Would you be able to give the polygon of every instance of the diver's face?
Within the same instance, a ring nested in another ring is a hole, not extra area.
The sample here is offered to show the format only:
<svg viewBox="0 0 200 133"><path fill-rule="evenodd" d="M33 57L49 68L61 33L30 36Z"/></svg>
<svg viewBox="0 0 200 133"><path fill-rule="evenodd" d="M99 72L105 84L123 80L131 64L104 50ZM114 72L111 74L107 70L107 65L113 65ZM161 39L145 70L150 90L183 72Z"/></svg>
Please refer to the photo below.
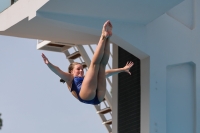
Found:
<svg viewBox="0 0 200 133"><path fill-rule="evenodd" d="M72 71L72 73L74 76L83 77L84 76L84 72L83 67L81 64L76 64L78 65L75 65Z"/></svg>

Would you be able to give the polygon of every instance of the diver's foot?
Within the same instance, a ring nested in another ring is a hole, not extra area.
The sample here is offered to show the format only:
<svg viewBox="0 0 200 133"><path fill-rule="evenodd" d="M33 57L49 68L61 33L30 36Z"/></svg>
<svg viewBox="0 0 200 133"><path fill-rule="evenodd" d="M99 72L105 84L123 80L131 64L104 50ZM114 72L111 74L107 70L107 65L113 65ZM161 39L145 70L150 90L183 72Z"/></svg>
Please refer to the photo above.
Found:
<svg viewBox="0 0 200 133"><path fill-rule="evenodd" d="M102 36L106 38L110 37L111 35L112 37L112 25L110 21L109 20L105 22L103 26L102 32Z"/></svg>

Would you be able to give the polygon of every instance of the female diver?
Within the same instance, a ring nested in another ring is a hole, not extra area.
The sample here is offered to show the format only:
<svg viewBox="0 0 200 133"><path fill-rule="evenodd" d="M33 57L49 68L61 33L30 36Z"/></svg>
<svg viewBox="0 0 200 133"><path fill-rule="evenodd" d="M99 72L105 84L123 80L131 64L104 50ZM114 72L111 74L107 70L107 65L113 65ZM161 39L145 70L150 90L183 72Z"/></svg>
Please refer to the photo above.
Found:
<svg viewBox="0 0 200 133"><path fill-rule="evenodd" d="M70 64L69 69L68 67L68 72L65 72L61 70L56 66L49 62L48 58L42 53L42 57L43 59L45 64L56 74L62 79L66 82L67 85L73 96L79 100L81 102L94 105L101 103L101 102L104 98L106 91L106 77L108 77L121 72L126 72L130 74L129 69L135 64L132 62L127 62L127 64L122 68L113 69L107 70L105 72L106 63L107 65L109 57L110 49L109 39L112 35L112 25L110 21L106 21L103 26L102 33L98 44L96 50L92 59L88 70L85 76L84 75L83 66L79 63L73 62L75 63Z"/></svg>

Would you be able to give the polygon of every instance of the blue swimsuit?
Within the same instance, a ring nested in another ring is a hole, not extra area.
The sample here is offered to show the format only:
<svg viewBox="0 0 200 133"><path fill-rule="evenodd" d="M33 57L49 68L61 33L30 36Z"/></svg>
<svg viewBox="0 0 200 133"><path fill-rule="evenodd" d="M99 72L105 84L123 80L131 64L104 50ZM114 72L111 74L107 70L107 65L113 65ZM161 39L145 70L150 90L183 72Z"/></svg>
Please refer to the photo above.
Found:
<svg viewBox="0 0 200 133"><path fill-rule="evenodd" d="M84 77L74 77L73 81L72 82L71 92L74 91L75 91L78 97L79 101L87 104L91 104L96 105L100 103L100 100L99 102L97 95L97 91L95 97L91 100L85 100L81 99L80 95L79 95L81 88Z"/></svg>

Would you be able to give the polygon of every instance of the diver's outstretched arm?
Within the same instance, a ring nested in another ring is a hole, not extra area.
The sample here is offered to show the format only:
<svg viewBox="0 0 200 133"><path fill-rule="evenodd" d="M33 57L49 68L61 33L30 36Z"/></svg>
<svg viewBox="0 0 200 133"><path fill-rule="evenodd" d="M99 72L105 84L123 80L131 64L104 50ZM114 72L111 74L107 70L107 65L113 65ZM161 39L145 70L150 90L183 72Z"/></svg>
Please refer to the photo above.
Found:
<svg viewBox="0 0 200 133"><path fill-rule="evenodd" d="M73 79L72 74L68 73L63 71L58 67L49 62L48 58L42 53L42 57L44 61L44 62L50 69L51 70L57 75L61 78L67 82L68 81L69 81L72 77Z"/></svg>
<svg viewBox="0 0 200 133"><path fill-rule="evenodd" d="M105 76L107 77L112 76L119 73L124 72L126 72L131 75L130 70L129 72L130 68L134 65L134 63L130 61L131 62L127 62L127 64L122 68L113 69L107 70L105 72Z"/></svg>

